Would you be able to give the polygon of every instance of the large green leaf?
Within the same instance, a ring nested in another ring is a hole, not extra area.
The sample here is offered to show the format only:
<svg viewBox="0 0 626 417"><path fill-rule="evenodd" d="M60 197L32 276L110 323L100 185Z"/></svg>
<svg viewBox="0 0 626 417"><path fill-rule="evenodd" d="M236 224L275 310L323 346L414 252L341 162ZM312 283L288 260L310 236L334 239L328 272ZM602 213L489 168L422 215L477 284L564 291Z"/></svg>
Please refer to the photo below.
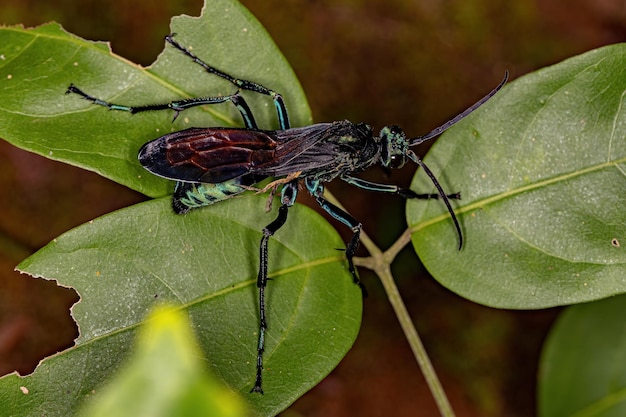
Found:
<svg viewBox="0 0 626 417"><path fill-rule="evenodd" d="M169 198L162 198L106 215L61 236L17 267L33 275L58 280L61 285L72 286L82 298L72 311L81 331L76 346L44 361L33 374L24 378L11 374L0 379L0 415L40 415L40 410L47 410L49 415L66 415L115 370L127 353L135 331L153 305L166 301L180 304L189 312L197 336L214 372L235 390L239 390L255 409L263 415L274 415L312 387L333 369L351 346L358 332L361 310L361 295L358 286L354 285L336 248L344 245L335 230L317 214L304 206L295 206L290 212L290 221L270 241L270 281L266 298L269 329L266 336L264 396L248 393L254 383L258 321L256 278L258 267L257 253L262 227L274 218L275 214L262 214L266 199L260 195L227 201L183 216L172 215ZM26 386L31 393L24 397L19 386Z"/></svg>
<svg viewBox="0 0 626 417"><path fill-rule="evenodd" d="M269 328L266 337L264 396L248 393L254 381L258 327L258 298L257 294L258 248L262 228L275 218L276 213L264 214L266 197L250 196L227 201L182 217L172 214L169 196L107 215L61 236L19 266L20 270L73 287L82 298L72 311L81 331L76 346L43 361L34 373L24 378L13 374L0 378L0 415L71 415L90 392L100 386L116 369L128 353L134 333L152 305L165 301L177 302L190 313L194 328L214 373L243 394L254 410L263 415L275 415L327 375L351 347L360 326L361 293L347 272L343 254L334 249L345 246L334 229L312 210L298 206L291 209L288 223L270 241L270 274L274 278L269 284L266 301ZM0 136L22 148L91 170L154 197L168 195L171 183L148 174L137 162L136 153L142 144L166 132L192 126L220 126L239 123L239 114L228 104L185 111L173 124L167 112L132 115L95 106L74 95L63 95L70 82L101 99L132 105L161 102L188 96L230 94L236 88L207 73L169 46L151 68L143 69L110 53L106 45L84 41L65 33L57 24L32 29L0 28L3 50L0 62ZM215 0L206 5L200 18L178 17L171 22L178 41L221 69L262 83L284 94L294 126L310 123L309 110L297 79L267 34L248 12L231 0ZM277 126L276 116L271 99L244 93L261 127Z"/></svg>
<svg viewBox="0 0 626 417"><path fill-rule="evenodd" d="M579 416L610 417L620 417L626 415L626 327L624 321L626 313L626 296L623 295L592 303L588 303L570 307L559 317L548 338L542 354L538 390L539 416L544 417Z"/></svg>
<svg viewBox="0 0 626 417"><path fill-rule="evenodd" d="M192 126L218 126L240 124L240 116L231 103L187 110L172 123L174 112L144 113L132 116L124 112L108 111L103 107L93 105L74 94L64 95L71 82L86 92L107 101L132 105L155 104L193 96L228 95L237 89L217 76L213 76L169 45L150 68L143 68L111 53L106 44L86 41L66 33L58 24L49 24L32 30L26 30L20 27L0 28L2 47L0 63L0 137L19 147L53 159L94 171L108 178L153 197L166 195L171 183L148 174L137 162L137 152L143 144L168 132ZM311 117L303 92L292 70L262 26L240 5L232 0L210 1L201 18L179 17L172 19L172 32L177 33L176 39L219 68L239 77L252 79L274 89L284 95L294 125L310 124ZM246 96L260 125L269 128L277 125L277 116L270 98L246 92Z"/></svg>
<svg viewBox="0 0 626 417"><path fill-rule="evenodd" d="M420 257L433 276L444 285L464 297L487 305L508 308L540 308L598 299L626 291L626 109L624 105L626 86L626 45L620 44L595 50L526 76L511 83L482 108L438 140L425 161L435 171L448 191L462 191L463 200L455 204L465 237L464 248L459 253L450 219L437 201L427 204L410 202L407 211L409 223L413 229L413 244ZM422 173L417 175L412 188L419 191L433 187Z"/></svg>

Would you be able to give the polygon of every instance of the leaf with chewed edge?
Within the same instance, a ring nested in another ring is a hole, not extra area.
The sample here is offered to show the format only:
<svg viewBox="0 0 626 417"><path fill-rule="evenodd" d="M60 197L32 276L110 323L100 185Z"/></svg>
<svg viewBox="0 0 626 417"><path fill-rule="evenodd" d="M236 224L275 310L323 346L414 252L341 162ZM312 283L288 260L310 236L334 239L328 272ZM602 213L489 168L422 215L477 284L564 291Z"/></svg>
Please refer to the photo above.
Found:
<svg viewBox="0 0 626 417"><path fill-rule="evenodd" d="M354 342L361 320L361 294L346 269L344 254L334 249L346 246L334 229L315 212L298 204L291 209L287 224L269 242L271 276L266 299L268 326L266 341L264 381L265 396L248 393L254 382L259 321L256 279L258 268L258 248L262 228L273 220L277 213L264 214L266 197L247 195L178 217L172 213L170 197L147 202L99 218L59 237L19 266L19 270L75 288L82 300L71 310L81 332L74 347L44 360L31 376L8 375L0 378L0 415L41 416L66 416L74 414L82 401L111 376L128 354L136 330L154 304L164 301L179 302L188 313L212 371L239 392L259 415L275 415L316 384L335 367ZM0 63L0 136L19 147L93 171L153 197L169 195L172 183L148 174L137 161L137 150L146 142L162 134L192 126L223 126L240 124L240 116L231 104L207 106L186 111L172 123L173 114L165 111L133 115L96 106L75 95L63 95L70 82L97 97L120 104L138 105L193 96L230 94L237 90L230 84L207 73L173 48L167 46L154 65L144 69L110 53L106 44L87 42L66 33L55 23L34 29L0 28L4 58ZM294 125L310 124L310 113L296 77L261 25L239 4L226 0L216 0L205 6L201 18L175 17L171 25L178 41L224 71L262 83L284 95ZM243 92L261 127L277 127L276 113L271 98Z"/></svg>

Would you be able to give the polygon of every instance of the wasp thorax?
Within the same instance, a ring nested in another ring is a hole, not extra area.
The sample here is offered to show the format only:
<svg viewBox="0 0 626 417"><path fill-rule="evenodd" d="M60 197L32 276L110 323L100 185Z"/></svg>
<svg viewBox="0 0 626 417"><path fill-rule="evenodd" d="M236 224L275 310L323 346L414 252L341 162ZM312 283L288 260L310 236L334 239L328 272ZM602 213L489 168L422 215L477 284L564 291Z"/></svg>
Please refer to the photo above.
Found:
<svg viewBox="0 0 626 417"><path fill-rule="evenodd" d="M401 168L406 163L407 157L407 153L409 146L405 133L397 126L385 126L380 130L381 150L381 163L384 167L391 168Z"/></svg>

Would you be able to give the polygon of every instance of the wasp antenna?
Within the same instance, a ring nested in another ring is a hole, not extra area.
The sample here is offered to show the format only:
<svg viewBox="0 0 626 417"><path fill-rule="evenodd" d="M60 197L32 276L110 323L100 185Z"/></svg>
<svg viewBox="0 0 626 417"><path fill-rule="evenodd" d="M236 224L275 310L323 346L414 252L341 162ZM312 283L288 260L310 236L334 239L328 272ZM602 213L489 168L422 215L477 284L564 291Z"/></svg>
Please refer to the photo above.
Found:
<svg viewBox="0 0 626 417"><path fill-rule="evenodd" d="M492 90L488 94L471 106L453 118L449 120L440 126L432 130L425 135L419 136L410 140L410 146L417 145L439 135L477 109L481 106L497 93L506 83L509 75L508 70L505 70L505 74L503 80Z"/></svg>
<svg viewBox="0 0 626 417"><path fill-rule="evenodd" d="M443 201L453 221L456 230L459 237L459 245L458 249L461 250L463 245L463 238L461 228L457 218L451 205L448 197L434 174L421 159L420 159L410 150L409 157L416 163L420 166L429 177L437 190L439 195Z"/></svg>

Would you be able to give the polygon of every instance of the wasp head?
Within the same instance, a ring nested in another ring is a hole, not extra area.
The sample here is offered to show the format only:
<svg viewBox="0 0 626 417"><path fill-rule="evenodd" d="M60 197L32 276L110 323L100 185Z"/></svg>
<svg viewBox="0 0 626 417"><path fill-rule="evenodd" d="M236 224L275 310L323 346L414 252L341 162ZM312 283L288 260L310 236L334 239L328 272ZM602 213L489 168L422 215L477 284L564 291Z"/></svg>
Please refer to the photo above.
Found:
<svg viewBox="0 0 626 417"><path fill-rule="evenodd" d="M409 149L409 143L404 132L397 126L387 126L382 128L379 135L381 143L381 164L387 168L401 168L407 161Z"/></svg>

